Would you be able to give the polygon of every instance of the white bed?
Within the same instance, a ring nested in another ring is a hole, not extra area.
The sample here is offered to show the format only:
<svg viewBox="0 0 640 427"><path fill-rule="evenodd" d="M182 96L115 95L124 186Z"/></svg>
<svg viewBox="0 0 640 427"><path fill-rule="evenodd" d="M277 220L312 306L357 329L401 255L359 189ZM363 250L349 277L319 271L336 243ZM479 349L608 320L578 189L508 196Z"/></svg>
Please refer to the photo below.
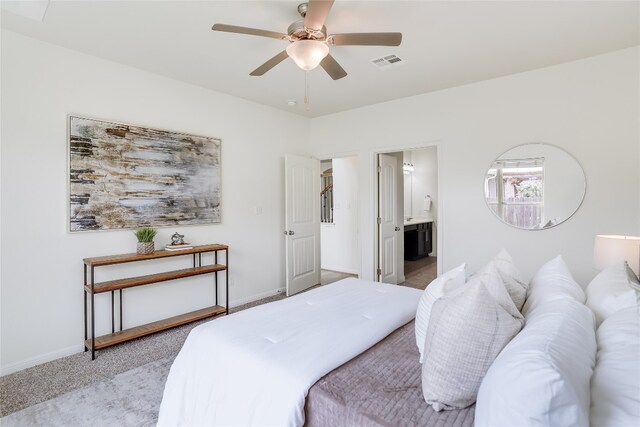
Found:
<svg viewBox="0 0 640 427"><path fill-rule="evenodd" d="M585 291L573 278L562 258L558 256L543 265L530 281L522 313L526 321L524 329L510 341L489 368L480 385L476 405L452 411L434 412L423 399L424 365L419 364L417 346L403 338L414 335L405 325L414 318L422 292L411 288L349 279L277 302L260 306L199 326L192 331L170 372L159 414L159 425L298 426L305 424L305 398L310 425L350 426L354 425L381 426L530 426L569 425L598 427L640 425L640 307L639 282L624 263L613 265L594 278ZM594 313L606 313L596 333ZM435 292L437 283L429 286L425 292ZM384 416L369 408L383 408ZM616 299L614 306L607 301L609 297ZM385 338L399 327L399 332ZM619 296L628 293L634 298Z"/></svg>
<svg viewBox="0 0 640 427"><path fill-rule="evenodd" d="M318 379L371 347L391 333L414 318L421 294L420 290L350 278L296 296L217 319L193 329L172 367L166 385L160 410L158 426L203 425L248 426L252 425L299 426L304 423L304 405L308 390Z"/></svg>

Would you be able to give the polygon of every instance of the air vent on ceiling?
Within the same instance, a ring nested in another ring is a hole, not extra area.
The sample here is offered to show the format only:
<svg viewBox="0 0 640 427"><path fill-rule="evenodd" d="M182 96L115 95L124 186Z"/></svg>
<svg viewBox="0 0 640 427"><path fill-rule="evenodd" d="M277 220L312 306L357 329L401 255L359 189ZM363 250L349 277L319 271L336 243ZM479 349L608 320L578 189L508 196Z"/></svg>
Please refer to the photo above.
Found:
<svg viewBox="0 0 640 427"><path fill-rule="evenodd" d="M391 66L395 66L400 65L404 63L402 59L392 53L391 55L388 55L372 59L370 62L380 69L387 69L391 67Z"/></svg>

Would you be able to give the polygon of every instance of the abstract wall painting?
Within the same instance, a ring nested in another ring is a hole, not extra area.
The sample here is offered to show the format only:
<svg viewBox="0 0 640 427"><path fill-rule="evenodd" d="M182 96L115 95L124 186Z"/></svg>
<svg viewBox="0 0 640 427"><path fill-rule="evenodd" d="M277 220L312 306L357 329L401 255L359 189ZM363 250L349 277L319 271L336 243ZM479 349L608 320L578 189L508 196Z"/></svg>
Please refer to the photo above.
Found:
<svg viewBox="0 0 640 427"><path fill-rule="evenodd" d="M221 192L221 139L159 130L74 116L70 116L69 130L70 164L69 179L70 209L69 228L71 232L98 230L129 229L144 226L155 227L219 223L221 218L220 202Z"/></svg>

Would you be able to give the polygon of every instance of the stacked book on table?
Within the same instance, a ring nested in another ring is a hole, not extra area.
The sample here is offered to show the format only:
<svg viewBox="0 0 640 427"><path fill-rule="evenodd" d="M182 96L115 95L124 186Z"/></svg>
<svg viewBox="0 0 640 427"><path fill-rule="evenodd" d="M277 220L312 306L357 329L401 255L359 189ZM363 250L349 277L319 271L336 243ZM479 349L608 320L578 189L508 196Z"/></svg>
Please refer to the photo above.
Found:
<svg viewBox="0 0 640 427"><path fill-rule="evenodd" d="M168 244L165 246L165 250L170 251L177 251L191 249L194 247L189 243L185 243L183 244L174 245L172 244Z"/></svg>

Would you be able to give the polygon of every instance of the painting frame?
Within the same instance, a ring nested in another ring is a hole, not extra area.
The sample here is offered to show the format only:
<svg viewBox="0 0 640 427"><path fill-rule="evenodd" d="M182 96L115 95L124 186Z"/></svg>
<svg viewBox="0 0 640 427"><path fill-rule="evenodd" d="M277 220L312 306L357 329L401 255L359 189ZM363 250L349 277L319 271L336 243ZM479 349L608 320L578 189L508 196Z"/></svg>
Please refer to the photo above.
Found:
<svg viewBox="0 0 640 427"><path fill-rule="evenodd" d="M144 226L157 228L211 225L222 223L222 138L214 137L92 117L80 114L67 114L67 203L67 232L74 234L88 232L130 230ZM101 157L104 152L117 146L120 158L116 160L114 155ZM92 125L97 127L91 130L89 140L85 140L87 130L78 130L81 125ZM88 173L85 167L88 163L95 168ZM136 176L126 176L134 171ZM86 146L79 147L79 140ZM100 180L108 175L110 179ZM161 182L154 181L160 176ZM119 166L127 170L117 170ZM77 171L82 170L82 177Z"/></svg>

